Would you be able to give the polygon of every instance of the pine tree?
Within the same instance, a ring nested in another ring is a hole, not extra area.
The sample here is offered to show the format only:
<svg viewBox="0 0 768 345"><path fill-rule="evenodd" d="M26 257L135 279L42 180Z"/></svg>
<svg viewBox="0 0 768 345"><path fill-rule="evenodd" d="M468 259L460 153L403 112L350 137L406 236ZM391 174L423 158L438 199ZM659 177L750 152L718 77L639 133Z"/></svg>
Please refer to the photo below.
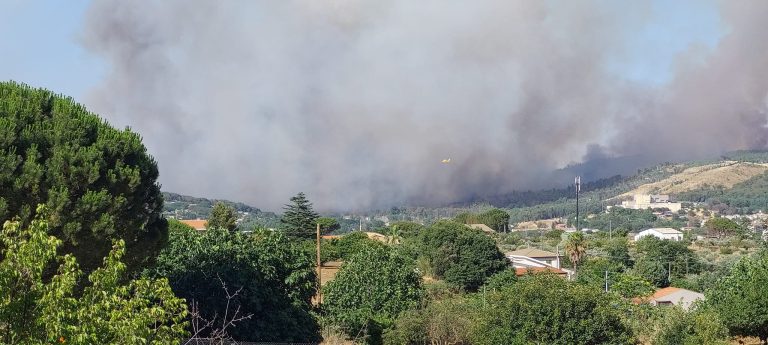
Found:
<svg viewBox="0 0 768 345"><path fill-rule="evenodd" d="M318 214L312 209L312 203L308 200L302 191L290 199L291 203L283 207L285 211L281 219L283 225L283 229L288 235L298 237L310 238L315 234L316 222L318 218Z"/></svg>
<svg viewBox="0 0 768 345"><path fill-rule="evenodd" d="M206 227L210 229L215 228L225 229L231 231L235 230L237 226L236 224L237 216L236 211L233 207L228 205L221 202L217 202L214 206L212 210Z"/></svg>

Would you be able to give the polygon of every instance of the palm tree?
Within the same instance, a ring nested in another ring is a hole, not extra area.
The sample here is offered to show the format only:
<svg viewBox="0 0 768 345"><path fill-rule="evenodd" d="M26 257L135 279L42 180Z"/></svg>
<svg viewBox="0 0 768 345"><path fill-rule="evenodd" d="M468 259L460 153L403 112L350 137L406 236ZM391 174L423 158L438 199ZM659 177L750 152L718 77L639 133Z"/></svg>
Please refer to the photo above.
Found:
<svg viewBox="0 0 768 345"><path fill-rule="evenodd" d="M402 241L402 237L399 230L397 225L394 225L389 228L389 230L387 234L387 243L390 244L398 244Z"/></svg>
<svg viewBox="0 0 768 345"><path fill-rule="evenodd" d="M566 241L565 246L565 250L571 261L574 267L574 270L576 270L578 265L583 259L585 257L587 248L586 244L586 240L582 232L575 232L570 235Z"/></svg>

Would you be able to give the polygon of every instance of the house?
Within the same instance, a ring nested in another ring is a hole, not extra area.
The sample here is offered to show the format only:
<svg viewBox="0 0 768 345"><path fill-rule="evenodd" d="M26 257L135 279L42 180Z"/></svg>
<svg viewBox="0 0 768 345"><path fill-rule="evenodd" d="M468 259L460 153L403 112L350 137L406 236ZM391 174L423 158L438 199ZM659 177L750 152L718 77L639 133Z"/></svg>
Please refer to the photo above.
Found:
<svg viewBox="0 0 768 345"><path fill-rule="evenodd" d="M671 203L668 195L657 195L637 194L633 196L633 200L622 201L621 205L616 206L618 207L641 210L644 209L649 209L665 208L672 212L678 212L682 207L682 203Z"/></svg>
<svg viewBox="0 0 768 345"><path fill-rule="evenodd" d="M189 226L195 229L195 230L202 231L206 230L207 220L201 219L197 219L193 220L180 220L180 222Z"/></svg>
<svg viewBox="0 0 768 345"><path fill-rule="evenodd" d="M480 230L487 233L494 233L495 231L491 228L488 226L484 224L467 224L468 227L475 229Z"/></svg>
<svg viewBox="0 0 768 345"><path fill-rule="evenodd" d="M549 272L563 277L569 279L573 276L574 272L560 267L560 260L557 254L537 249L532 248L509 252L506 256L510 261L515 269L517 277L530 273L534 273ZM536 258L524 255L525 254L536 256Z"/></svg>
<svg viewBox="0 0 768 345"><path fill-rule="evenodd" d="M674 305L679 306L686 310L688 310L695 301L704 299L705 298L703 294L693 291L685 289L673 287L667 287L656 291L653 295L646 297L633 299L634 304L647 303L656 306Z"/></svg>
<svg viewBox="0 0 768 345"><path fill-rule="evenodd" d="M524 249L521 249L514 251L508 253L507 256L511 255L514 256L521 256L537 260L543 262L548 265L557 268L561 268L560 256L555 253L534 248L528 248Z"/></svg>
<svg viewBox="0 0 768 345"><path fill-rule="evenodd" d="M665 239L675 241L681 241L683 238L683 233L677 230L670 228L651 228L642 231L633 237L635 241L637 241L646 236L652 236L656 237L660 239Z"/></svg>

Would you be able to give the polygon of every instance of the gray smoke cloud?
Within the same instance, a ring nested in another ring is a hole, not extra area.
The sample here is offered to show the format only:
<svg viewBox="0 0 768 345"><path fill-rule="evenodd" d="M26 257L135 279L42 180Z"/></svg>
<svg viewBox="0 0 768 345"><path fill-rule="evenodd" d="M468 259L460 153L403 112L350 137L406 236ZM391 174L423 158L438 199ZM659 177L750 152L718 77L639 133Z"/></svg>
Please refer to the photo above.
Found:
<svg viewBox="0 0 768 345"><path fill-rule="evenodd" d="M118 126L129 125L138 132L159 163L163 189L188 194L237 200L274 210L299 191L305 191L320 209L356 209L404 204L432 204L547 185L547 172L589 156L693 157L733 149L765 146L768 79L768 40L760 39L768 29L768 2L724 2L721 12L730 29L712 52L693 49L680 57L674 80L658 88L636 85L616 75L607 67L615 57L626 53L624 41L645 24L651 10L642 2L584 1L561 2L501 0L472 1L404 0L378 1L329 0L235 1L220 2L176 0L139 3L111 0L92 3L83 32L83 44L110 64L106 78L86 99L86 105Z"/></svg>

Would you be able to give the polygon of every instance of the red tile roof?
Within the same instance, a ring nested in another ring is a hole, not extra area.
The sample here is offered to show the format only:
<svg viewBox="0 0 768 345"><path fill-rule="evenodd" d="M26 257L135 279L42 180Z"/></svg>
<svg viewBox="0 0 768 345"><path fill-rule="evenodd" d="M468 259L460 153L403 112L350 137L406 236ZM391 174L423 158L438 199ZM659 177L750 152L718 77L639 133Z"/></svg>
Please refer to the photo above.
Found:
<svg viewBox="0 0 768 345"><path fill-rule="evenodd" d="M205 230L206 228L207 220L197 219L195 220L180 220L180 222L190 226L194 228L196 230Z"/></svg>

